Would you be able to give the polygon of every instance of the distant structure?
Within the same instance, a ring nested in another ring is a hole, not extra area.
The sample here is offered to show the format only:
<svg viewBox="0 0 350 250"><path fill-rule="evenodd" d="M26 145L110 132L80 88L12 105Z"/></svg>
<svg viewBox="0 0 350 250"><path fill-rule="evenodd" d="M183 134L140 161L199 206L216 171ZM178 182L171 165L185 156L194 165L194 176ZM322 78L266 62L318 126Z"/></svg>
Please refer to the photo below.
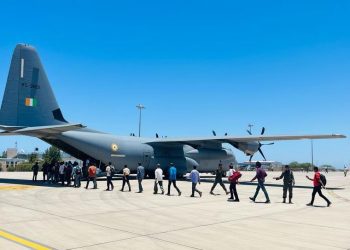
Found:
<svg viewBox="0 0 350 250"><path fill-rule="evenodd" d="M284 164L280 163L282 162L272 161L260 161L260 164L261 162L263 168L269 171L281 171L283 168ZM248 162L238 163L238 165L239 169L244 170L250 171L255 170L255 166L257 161L246 161Z"/></svg>
<svg viewBox="0 0 350 250"><path fill-rule="evenodd" d="M19 163L27 161L25 160L27 159L20 158L18 157L18 153L17 148L8 148L6 151L6 158L0 158L1 170L2 171L8 171L6 170L10 167L16 167Z"/></svg>

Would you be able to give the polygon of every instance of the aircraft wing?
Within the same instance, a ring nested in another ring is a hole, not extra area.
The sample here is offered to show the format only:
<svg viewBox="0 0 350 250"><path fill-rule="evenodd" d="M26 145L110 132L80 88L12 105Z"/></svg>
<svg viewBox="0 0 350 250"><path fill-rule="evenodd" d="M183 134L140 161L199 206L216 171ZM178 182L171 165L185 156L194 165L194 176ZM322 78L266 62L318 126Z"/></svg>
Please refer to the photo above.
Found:
<svg viewBox="0 0 350 250"><path fill-rule="evenodd" d="M245 143L261 141L279 141L292 140L315 139L333 139L346 138L346 135L336 134L331 134L327 135L287 135L265 136L267 135L256 136L234 137L230 136L216 137L217 136L198 138L180 138L176 139L176 138L172 139L164 138L157 139L153 141L147 142L147 144L155 146L169 146L179 144L188 145L196 147L216 147L224 143L228 143L232 145L239 143Z"/></svg>

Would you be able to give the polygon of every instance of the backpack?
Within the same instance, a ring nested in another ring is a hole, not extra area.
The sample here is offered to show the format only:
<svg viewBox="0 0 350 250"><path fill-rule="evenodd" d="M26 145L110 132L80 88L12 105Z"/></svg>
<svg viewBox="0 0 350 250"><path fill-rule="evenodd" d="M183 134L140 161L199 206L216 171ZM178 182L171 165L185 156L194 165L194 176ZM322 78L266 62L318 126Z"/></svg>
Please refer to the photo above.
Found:
<svg viewBox="0 0 350 250"><path fill-rule="evenodd" d="M75 173L78 175L82 174L81 173L81 168L80 167L76 167L76 169Z"/></svg>
<svg viewBox="0 0 350 250"><path fill-rule="evenodd" d="M240 179L242 175L239 171L235 171L228 179L230 182L234 182L238 181L239 177Z"/></svg>
<svg viewBox="0 0 350 250"><path fill-rule="evenodd" d="M326 186L327 182L327 180L325 176L326 175L320 174L320 182L322 183L321 186L323 183L323 186Z"/></svg>
<svg viewBox="0 0 350 250"><path fill-rule="evenodd" d="M111 177L112 176L115 174L115 170L114 166L110 166Z"/></svg>

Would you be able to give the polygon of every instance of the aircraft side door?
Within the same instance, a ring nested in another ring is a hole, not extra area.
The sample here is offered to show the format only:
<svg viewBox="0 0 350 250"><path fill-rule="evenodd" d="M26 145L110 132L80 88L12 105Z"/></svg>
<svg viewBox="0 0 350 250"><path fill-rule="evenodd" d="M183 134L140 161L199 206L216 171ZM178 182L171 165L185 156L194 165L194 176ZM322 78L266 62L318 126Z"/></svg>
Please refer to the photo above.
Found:
<svg viewBox="0 0 350 250"><path fill-rule="evenodd" d="M142 164L146 170L148 167L149 167L151 158L151 152L144 152L143 155L143 160Z"/></svg>

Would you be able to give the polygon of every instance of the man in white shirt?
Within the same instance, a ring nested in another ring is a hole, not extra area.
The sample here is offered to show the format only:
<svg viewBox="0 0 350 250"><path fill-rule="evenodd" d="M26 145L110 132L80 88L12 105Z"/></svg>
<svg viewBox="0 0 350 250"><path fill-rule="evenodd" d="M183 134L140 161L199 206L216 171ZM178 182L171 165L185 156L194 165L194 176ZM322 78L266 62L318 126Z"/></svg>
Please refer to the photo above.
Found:
<svg viewBox="0 0 350 250"><path fill-rule="evenodd" d="M61 162L60 164L59 171L60 179L62 183L62 186L64 186L65 174L65 166L64 162Z"/></svg>
<svg viewBox="0 0 350 250"><path fill-rule="evenodd" d="M112 184L112 180L114 169L114 165L113 167L111 162L109 162L108 166L106 168L107 183L107 187L106 191L113 191L114 187L113 182ZM111 190L110 188L111 186Z"/></svg>
<svg viewBox="0 0 350 250"><path fill-rule="evenodd" d="M126 166L128 165L125 165L123 171L123 183L121 191L124 192L125 183L126 184L127 184L129 188L129 192L131 192L131 188L129 180L130 173L130 169Z"/></svg>
<svg viewBox="0 0 350 250"><path fill-rule="evenodd" d="M162 195L164 195L163 182L163 171L160 167L160 164L157 164L157 167L155 171L155 179L154 190L154 194L157 194L158 192L158 183L162 192Z"/></svg>

